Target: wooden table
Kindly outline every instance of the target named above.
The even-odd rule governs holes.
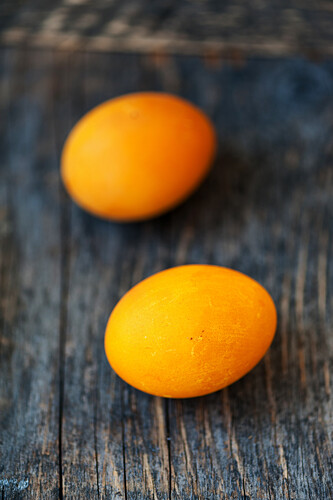
[[[225,59],[215,54],[189,55],[158,53],[120,53],[25,47],[21,44],[0,49],[0,297],[1,342],[0,347],[0,489],[3,499],[95,499],[324,499],[333,498],[332,444],[333,440],[333,296],[333,61],[325,59],[315,63],[300,57],[267,59],[259,57]],[[112,372],[104,355],[103,340],[107,317],[119,298],[135,283],[157,271],[183,263],[209,263],[237,268],[261,282],[276,300],[279,318],[277,335],[267,356],[250,374],[232,386],[210,396],[187,400],[168,400],[149,396],[129,387]],[[98,220],[78,209],[65,194],[59,178],[59,159],[64,139],[76,120],[99,102],[120,94],[145,89],[165,90],[184,96],[200,106],[211,116],[218,130],[220,149],[212,174],[194,196],[170,214],[145,223],[122,225]]]

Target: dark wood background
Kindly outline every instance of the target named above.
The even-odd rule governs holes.
[[[0,6],[0,43],[26,46],[72,48],[105,51],[113,50],[120,51],[149,52],[156,50],[185,54],[202,54],[208,51],[221,53],[226,57],[231,55],[286,56],[304,54],[314,59],[323,55],[333,56],[333,8],[331,0],[152,0],[2,0]]]
[[[323,53],[317,62],[283,51],[267,59],[267,51],[247,57],[208,52],[203,47],[194,55],[177,53],[177,33],[173,39],[174,54],[154,49],[126,53],[121,43],[117,52],[38,47],[19,41],[3,42],[0,51],[0,384],[0,489],[3,499],[40,498],[107,499],[333,499],[333,386],[332,382],[333,352],[333,62]],[[250,374],[225,390],[206,397],[189,400],[165,400],[140,393],[123,382],[113,373],[105,358],[103,340],[107,317],[119,298],[136,282],[159,270],[182,263],[210,263],[236,268],[261,282],[275,298],[279,317],[278,332],[268,355]],[[150,222],[122,225],[98,220],[78,209],[65,194],[59,178],[59,159],[64,139],[78,118],[98,103],[122,93],[149,89],[170,91],[188,98],[210,114],[218,130],[220,150],[212,173],[194,196],[171,213]],[[10,2],[2,3],[3,34],[10,26],[28,6],[21,1],[15,14]],[[43,7],[36,2],[29,2],[36,12]],[[327,2],[317,3],[324,8],[331,8]],[[195,8],[184,2],[183,8]]]

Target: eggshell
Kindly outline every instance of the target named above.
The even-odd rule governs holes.
[[[147,92],[125,95],[105,102],[95,108],[83,117],[72,130],[64,146],[61,162],[61,171],[64,184],[72,198],[82,207],[97,216],[120,221],[136,221],[159,215],[177,205],[194,191],[206,175],[214,157],[216,146],[216,139],[213,127],[208,118],[194,105],[178,97],[162,93]]]
[[[264,355],[272,342],[275,333],[277,320],[276,310],[272,299],[266,290],[258,283],[249,277],[237,271],[221,267],[208,265],[186,265],[165,270],[146,279],[131,289],[117,304],[108,321],[105,337],[105,351],[110,364],[119,376],[134,387],[154,395],[175,398],[185,398],[199,396],[214,392],[236,381],[252,369]]]

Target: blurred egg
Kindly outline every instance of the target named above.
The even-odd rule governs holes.
[[[105,102],[93,109],[78,122],[69,135],[63,149],[61,164],[62,178],[68,192],[80,207],[98,216],[119,221],[136,221],[156,216],[174,207],[188,197],[198,186],[206,175],[214,157],[216,148],[216,141],[214,129],[208,118],[194,105],[176,96],[154,92],[128,94]]]
[[[237,271],[212,265],[186,265],[162,271],[144,280],[131,289],[117,304],[108,321],[105,337],[105,350],[109,363],[120,377],[136,388],[154,395],[175,398],[188,398],[212,393],[236,381],[252,369],[262,358],[271,344],[275,333],[277,320],[276,310],[272,299],[266,290],[258,283],[249,277]]]

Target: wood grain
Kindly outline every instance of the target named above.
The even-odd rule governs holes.
[[[333,62],[315,64],[299,59],[269,61],[261,60],[230,64],[217,58],[4,49],[0,51],[1,132],[0,202],[1,376],[1,443],[0,485],[3,498],[246,499],[327,499],[333,496],[332,453],[332,385],[333,189]],[[108,314],[128,288],[148,275],[172,265],[201,262],[229,266],[251,275],[269,289],[277,304],[279,319],[277,336],[267,356],[249,375],[225,390],[203,398],[176,401],[150,397],[126,385],[111,370],[104,356],[103,337]],[[63,191],[58,170],[62,142],[78,118],[101,101],[122,93],[147,89],[173,91],[191,100],[207,111],[217,126],[221,149],[209,178],[191,199],[166,216],[145,223],[121,225],[95,219],[75,206]]]
[[[38,65],[34,64],[35,58],[25,53],[9,52],[1,53],[2,79],[1,104],[2,125],[1,136],[1,190],[2,194],[1,249],[1,418],[1,485],[3,498],[32,497],[57,497],[59,489],[58,462],[59,369],[58,358],[60,295],[60,249],[58,207],[60,202],[57,190],[53,190],[57,166],[55,146],[50,135],[48,124],[52,122],[49,100],[50,94],[50,67],[47,54],[40,55]],[[19,74],[24,74],[26,78],[20,79]]]
[[[282,56],[302,54],[313,58],[333,55],[333,5],[327,0],[302,0],[271,2],[267,0],[252,2],[245,0],[195,0],[190,2],[166,0],[96,0],[35,0],[23,1],[3,0],[0,9],[0,44],[7,45],[91,50],[100,51],[126,51],[141,52],[162,51],[170,53],[213,55],[217,53],[226,57],[238,59],[250,56]]]

